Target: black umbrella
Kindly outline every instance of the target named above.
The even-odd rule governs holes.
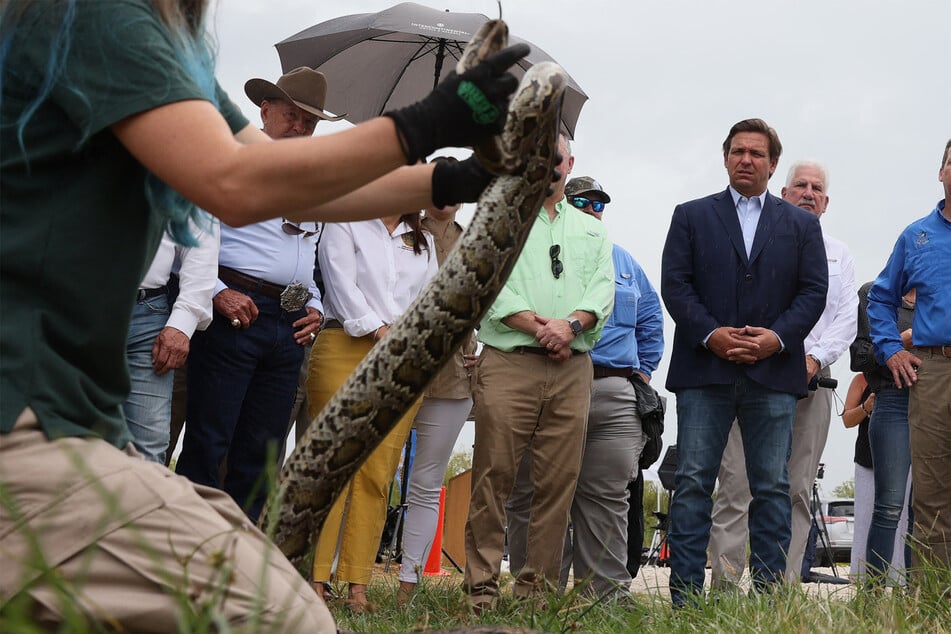
[[[429,93],[438,82],[454,69],[463,49],[473,34],[488,18],[482,14],[441,11],[406,1],[381,12],[349,15],[319,23],[276,44],[284,72],[300,66],[308,66],[324,73],[328,80],[329,88],[325,106],[331,112],[347,112],[346,119],[357,124],[388,111],[414,103]],[[587,96],[574,80],[569,77],[562,113],[563,129],[573,138],[578,117]],[[531,46],[532,51],[511,70],[519,78],[529,66],[542,61],[552,61],[551,57],[538,47],[517,37],[509,36],[510,44],[525,42]]]

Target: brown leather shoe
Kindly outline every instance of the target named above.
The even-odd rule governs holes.
[[[498,599],[495,595],[467,595],[467,602],[473,615],[480,616],[489,611],[493,610],[497,607]]]

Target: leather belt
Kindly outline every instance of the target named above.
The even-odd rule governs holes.
[[[593,374],[595,379],[610,377],[614,377],[629,378],[633,373],[633,368],[631,367],[616,368],[607,366],[595,365],[593,367]]]
[[[947,358],[951,358],[951,343],[938,346],[915,346],[914,349],[919,352],[927,353],[933,356],[939,356]]]
[[[164,286],[148,289],[138,289],[136,297],[137,303],[147,299],[163,295],[167,296],[169,291],[167,285],[162,285]]]
[[[230,286],[235,286],[243,288],[250,291],[257,292],[267,297],[279,300],[284,287],[243,273],[227,267],[219,266],[218,278]]]
[[[544,348],[536,346],[518,346],[514,348],[513,352],[520,354],[530,354],[539,355],[547,357],[549,355],[549,351]],[[571,355],[580,354],[572,349]]]
[[[218,273],[219,279],[229,286],[239,287],[279,301],[283,309],[289,312],[300,310],[313,295],[309,292],[299,283],[292,284],[284,287],[241,272],[228,267],[219,266]],[[287,297],[287,291],[296,291],[293,297]]]
[[[341,322],[335,319],[330,319],[323,322],[322,329],[332,328],[337,329],[342,329],[343,327]]]
[[[532,354],[544,356],[548,357],[548,351],[544,348],[533,346],[519,346],[514,348],[513,352],[520,354]]]

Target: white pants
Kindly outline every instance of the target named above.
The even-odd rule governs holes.
[[[400,581],[418,582],[432,546],[438,520],[439,496],[448,463],[457,438],[472,406],[472,398],[452,399],[427,398],[423,399],[415,420],[417,444],[413,465],[408,484],[407,509],[403,533],[403,545],[402,564],[399,576]]]

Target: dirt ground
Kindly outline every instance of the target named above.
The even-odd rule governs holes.
[[[654,595],[669,599],[669,592],[668,588],[670,569],[664,566],[645,565],[640,568],[637,576],[632,582],[631,591],[636,594]],[[805,583],[801,586],[810,596],[842,600],[849,600],[854,596],[856,586],[852,584],[841,585],[826,583]],[[834,573],[832,567],[813,568],[813,572],[832,577],[837,573],[839,577],[848,578],[848,564],[839,563]],[[384,574],[395,577],[399,568],[395,563],[390,569],[390,573],[383,573],[383,566],[375,566],[376,574]],[[443,568],[443,575],[457,579],[461,584],[462,576],[454,570]],[[749,578],[746,574],[741,581],[741,587],[749,589]],[[710,587],[711,571],[708,567],[706,571],[706,588]],[[502,561],[502,573],[508,573],[508,561]],[[569,588],[573,580],[569,578]]]
[[[631,590],[635,593],[659,595],[665,597],[669,597],[668,584],[670,568],[648,565],[641,568],[632,584]],[[841,585],[822,583],[806,583],[801,586],[810,596],[846,600],[852,598],[855,592],[855,584]],[[833,576],[833,568],[814,568],[812,572]],[[839,564],[837,568],[838,576],[847,578],[848,566]],[[749,576],[744,576],[741,586],[748,588],[749,582]],[[706,570],[707,587],[709,588],[711,573],[710,569]]]

